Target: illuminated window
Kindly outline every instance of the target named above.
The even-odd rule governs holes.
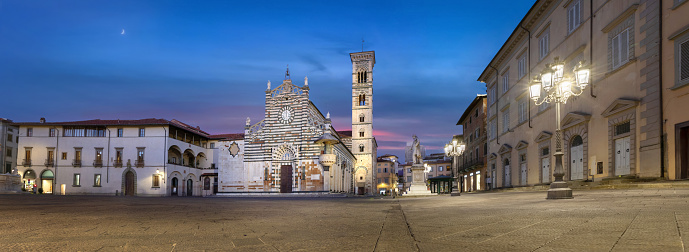
[[[80,186],[80,175],[79,173],[75,173],[73,176],[73,186],[77,187]]]
[[[100,187],[101,185],[101,174],[95,174],[94,177],[94,187]]]

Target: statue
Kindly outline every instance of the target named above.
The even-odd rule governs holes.
[[[267,90],[271,90],[271,83],[272,82],[268,81],[267,86]]]
[[[305,77],[304,82],[304,86],[308,86],[308,77]]]
[[[330,119],[330,114],[331,113],[327,112],[326,119]]]
[[[414,139],[411,147],[412,149],[413,163],[416,164],[421,164],[423,159],[421,152],[420,142],[419,141],[416,135],[413,135],[413,139]]]
[[[250,117],[247,117],[246,122],[246,126],[250,126]],[[269,83],[270,85],[270,82]]]

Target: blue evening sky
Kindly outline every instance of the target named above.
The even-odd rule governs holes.
[[[275,87],[282,82],[287,63],[294,83],[303,85],[303,77],[308,76],[312,100],[324,114],[330,111],[336,130],[351,130],[351,64],[348,53],[361,51],[363,37],[365,50],[375,50],[377,63],[374,69],[374,132],[379,146],[378,155],[389,153],[404,157],[403,149],[413,134],[417,134],[429,153],[442,152],[442,147],[453,135],[462,133],[461,127],[454,125],[477,93],[485,93],[485,86],[475,81],[534,2],[520,0],[486,1],[180,1],[0,0],[0,82],[3,92],[0,101],[0,116],[17,122],[36,121],[45,116],[48,121],[67,121],[93,119],[130,119],[155,118],[177,119],[213,134],[243,132],[246,116],[256,122],[263,119],[266,83],[269,79]]]

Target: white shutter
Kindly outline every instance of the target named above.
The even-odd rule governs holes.
[[[613,69],[617,68],[618,67],[620,62],[619,39],[620,36],[618,35],[612,39],[612,44],[611,48],[612,52],[612,61]]]
[[[627,29],[620,34],[620,40],[619,38],[620,44],[620,65],[627,62],[629,57],[629,29]]]

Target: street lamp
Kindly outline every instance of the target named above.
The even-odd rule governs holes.
[[[451,196],[459,196],[460,192],[458,186],[459,182],[458,181],[458,163],[456,159],[463,153],[465,149],[465,145],[462,143],[458,143],[457,139],[454,139],[452,142],[445,145],[445,152],[446,156],[453,157],[453,165],[452,172],[453,182],[451,192]]]
[[[590,69],[581,62],[574,68],[574,79],[564,76],[564,62],[555,57],[554,63],[546,65],[546,69],[538,76],[534,76],[529,88],[531,98],[537,106],[546,103],[555,103],[556,107],[556,149],[553,155],[556,161],[554,174],[555,180],[551,185],[547,195],[547,199],[565,199],[572,198],[572,192],[567,183],[563,181],[564,174],[563,167],[563,160],[561,126],[560,104],[566,104],[569,97],[581,95],[586,87],[589,83],[590,73]]]

